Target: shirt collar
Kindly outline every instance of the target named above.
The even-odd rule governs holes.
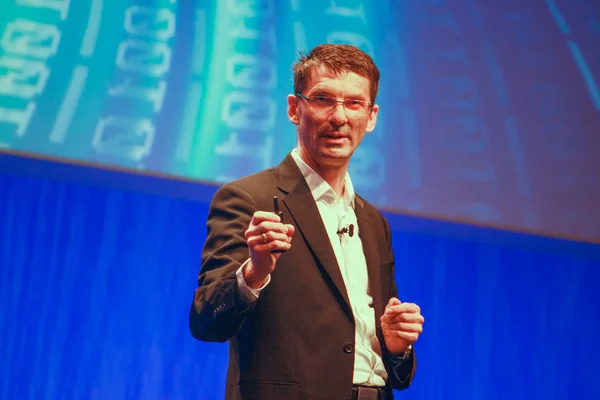
[[[336,194],[332,187],[313,169],[301,158],[298,149],[294,148],[291,152],[293,158],[299,168],[307,183],[315,201],[322,199],[331,200],[333,203],[336,199]],[[354,209],[355,194],[352,182],[347,171],[346,173],[344,183],[344,192],[342,200],[345,205],[349,205]]]

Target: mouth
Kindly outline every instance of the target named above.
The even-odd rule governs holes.
[[[327,141],[328,142],[339,143],[343,143],[347,141],[349,141],[349,137],[346,135],[341,134],[337,134],[333,133],[335,134],[326,134],[322,136],[323,140]]]
[[[326,145],[333,146],[343,146],[350,141],[349,140],[346,136],[324,136],[323,139]]]

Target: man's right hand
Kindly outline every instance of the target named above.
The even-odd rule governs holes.
[[[269,276],[275,269],[276,261],[282,253],[273,253],[274,250],[281,250],[286,251],[290,249],[292,236],[295,230],[294,226],[289,224],[284,224],[280,222],[280,217],[272,212],[258,211],[255,212],[248,228],[245,233],[245,236],[249,250],[250,261],[247,263],[242,272],[247,285],[254,289],[260,288],[266,283]]]

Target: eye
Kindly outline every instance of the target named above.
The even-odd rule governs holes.
[[[312,96],[313,104],[317,107],[324,108],[328,108],[334,106],[332,105],[336,104],[336,99],[329,97],[328,97],[321,95],[317,95],[313,97]]]
[[[363,108],[365,104],[363,101],[354,99],[350,99],[345,101],[346,107],[348,107],[350,109],[355,110]]]

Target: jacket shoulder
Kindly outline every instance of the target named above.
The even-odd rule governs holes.
[[[365,211],[366,211],[371,214],[380,218],[384,218],[385,219],[382,213],[373,205],[360,195],[356,194],[355,196],[356,196],[355,202],[358,202],[360,206],[364,207]]]
[[[360,206],[364,207],[366,213],[372,217],[372,221],[376,221],[376,223],[380,225],[384,230],[389,232],[389,223],[386,218],[375,206],[370,203],[360,195],[356,194],[356,202],[360,202]]]
[[[278,174],[277,167],[272,167],[232,181],[225,183],[220,187],[219,187],[215,196],[218,197],[218,194],[225,192],[237,192],[242,191],[253,198],[260,197],[260,194],[271,189],[271,188],[276,186],[278,181]]]

